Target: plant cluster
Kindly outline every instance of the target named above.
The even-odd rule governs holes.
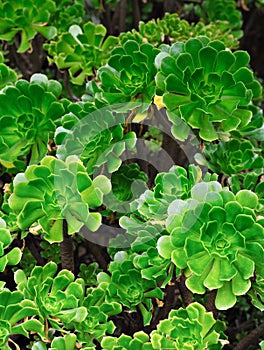
[[[261,82],[250,66],[250,55],[239,47],[239,40],[242,36],[242,15],[234,1],[194,1],[191,7],[199,18],[196,23],[190,23],[178,13],[168,13],[162,18],[138,21],[138,27],[113,37],[102,23],[95,24],[85,9],[92,7],[100,11],[124,10],[122,2],[83,2],[79,0],[15,1],[0,0],[0,38],[3,50],[0,54],[0,293],[0,348],[4,350],[21,349],[46,350],[83,350],[234,349],[247,349],[250,344],[263,350],[264,312],[264,232],[263,92]],[[34,66],[36,43],[40,44],[45,63],[35,74],[29,74],[30,70],[21,71],[13,64],[18,58]],[[163,171],[158,165],[166,161],[165,152],[173,163]],[[156,164],[145,165],[149,159],[157,160]],[[181,8],[186,15],[188,7]],[[247,325],[239,324],[246,319]]]

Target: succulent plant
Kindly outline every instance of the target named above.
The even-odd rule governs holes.
[[[223,332],[225,326],[223,322],[214,320],[212,313],[206,311],[204,307],[196,302],[187,306],[186,309],[182,308],[170,311],[168,319],[162,320],[158,325],[156,330],[152,331],[150,336],[153,349],[188,349],[192,350],[197,349],[203,350],[204,349],[221,349],[226,341]]]
[[[53,262],[49,262],[43,267],[39,266],[35,266],[28,278],[26,276],[23,270],[17,270],[15,273],[15,281],[17,285],[17,289],[23,294],[25,298],[34,302],[35,306],[38,310],[38,314],[43,324],[45,320],[48,320],[50,326],[55,329],[60,330],[63,324],[70,324],[76,322],[83,322],[88,314],[88,310],[81,305],[85,295],[84,285],[84,281],[80,279],[75,279],[73,274],[67,270],[62,270],[57,273],[58,266]]]
[[[219,143],[206,143],[203,149],[203,155],[197,153],[196,160],[200,165],[205,165],[210,169],[218,174],[222,173],[226,175],[236,174],[242,171],[246,171],[263,168],[264,164],[263,158],[261,154],[261,149],[257,148],[248,140],[241,140],[233,139],[227,142],[220,141]]]
[[[191,192],[191,188],[197,183],[201,181],[205,181],[216,180],[215,175],[211,175],[208,173],[204,176],[202,176],[202,172],[200,168],[190,164],[187,170],[179,166],[173,166],[168,172],[160,173],[155,177],[155,186],[152,191],[148,190],[140,196],[140,198],[135,200],[131,205],[131,212],[138,212],[141,217],[150,219],[155,217],[155,220],[164,220],[167,216],[167,211],[169,204],[177,198],[181,199],[185,199],[189,197]]]
[[[149,104],[152,100],[155,93],[155,83],[154,78],[157,70],[154,64],[154,59],[159,52],[160,51],[149,44],[140,44],[134,40],[129,40],[121,46],[114,48],[106,66],[102,67],[98,70],[98,78],[101,82],[102,93],[100,94],[100,98],[111,104],[118,103],[123,103],[131,101]]]
[[[233,138],[246,138],[254,142],[254,141],[258,141],[263,142],[264,138],[263,133],[263,128],[264,122],[263,113],[262,109],[258,106],[254,105],[252,105],[248,107],[250,109],[252,113],[252,117],[250,121],[247,125],[240,129],[231,131],[231,134]]]
[[[80,270],[78,276],[84,280],[86,286],[90,287],[94,287],[98,285],[96,275],[100,272],[102,272],[102,269],[100,269],[98,264],[97,262],[93,262],[88,265],[84,264],[81,264],[79,268]]]
[[[31,0],[21,0],[17,1],[13,0],[1,0],[0,5],[0,20],[1,24],[0,29],[0,39],[5,40],[12,43],[17,33],[20,35],[20,45],[17,52],[23,52],[29,50],[31,45],[30,42],[36,35],[38,33],[42,34],[46,39],[51,39],[56,35],[57,31],[55,27],[46,25],[49,21],[51,15],[55,10],[55,4],[53,0],[48,0],[44,2],[39,0],[35,1]]]
[[[55,63],[59,69],[68,69],[71,81],[73,84],[82,85],[85,81],[87,77],[95,75],[95,70],[102,66],[108,58],[112,49],[118,41],[118,39],[112,36],[108,36],[105,40],[106,32],[106,28],[102,25],[97,25],[91,22],[87,22],[83,27],[76,25],[72,25],[68,30],[68,32],[63,32],[56,40],[44,45],[44,48],[48,51],[50,63],[56,62]]]
[[[118,171],[113,173],[111,179],[113,192],[116,197],[122,201],[126,201],[131,200],[133,195],[131,185],[135,180],[137,184],[133,184],[137,187],[142,186],[137,182],[141,180],[145,185],[147,180],[147,176],[144,172],[140,171],[140,167],[135,163],[125,165],[121,166]],[[144,187],[146,190],[146,185]]]
[[[82,24],[82,23],[84,19],[84,9],[82,0],[54,0],[55,4],[55,11],[51,13],[50,22],[51,23],[56,27],[59,34],[68,30],[70,25],[77,24],[77,25]]]
[[[142,331],[134,333],[133,337],[123,334],[119,338],[109,337],[104,337],[101,343],[103,350],[130,350],[137,349],[141,350],[178,349],[198,349],[221,349],[227,342],[223,333],[225,326],[223,322],[214,320],[212,313],[206,311],[204,307],[196,302],[187,306],[186,309],[182,308],[175,310],[171,310],[167,319],[162,320],[158,325],[156,330],[154,330],[148,335]]]
[[[264,229],[263,220],[256,216],[256,209],[258,205],[258,196],[249,190],[241,190],[235,195],[227,189],[222,187],[218,182],[199,183],[191,189],[191,198],[186,200],[176,200],[172,202],[168,210],[168,218],[166,224],[166,230],[170,233],[158,239],[158,248],[160,255],[166,259],[170,258],[177,267],[183,270],[187,278],[186,285],[194,293],[203,294],[207,290],[217,290],[215,302],[217,309],[224,310],[233,306],[236,302],[236,296],[246,294],[251,286],[251,278],[254,274],[263,276],[264,270],[263,254],[264,246]]]
[[[63,104],[57,101],[61,91],[61,86],[59,82],[49,79],[43,74],[35,74],[31,77],[30,82],[21,79],[16,82],[14,86],[6,86],[2,91],[0,95],[0,119],[2,127],[1,131],[0,162],[4,167],[17,172],[25,169],[25,157],[28,157],[28,164],[37,164],[48,151],[48,143],[50,138],[55,130],[56,124],[64,112]]]
[[[239,50],[233,53],[225,48],[224,44],[218,41],[211,41],[206,37],[191,38],[184,43],[178,42],[171,46],[165,45],[161,46],[162,51],[155,60],[158,71],[156,78],[157,88],[157,95],[163,95],[163,104],[167,107],[169,119],[173,122],[172,132],[175,137],[184,140],[188,136],[189,130],[180,128],[179,117],[194,129],[199,129],[199,136],[206,141],[213,141],[228,135],[234,130],[244,128],[250,121],[252,117],[250,106],[261,98],[262,90],[260,83],[255,79],[252,72],[248,67],[250,57],[247,52]]]
[[[228,25],[232,30],[233,35],[239,39],[243,35],[243,31],[241,29],[243,21],[242,20],[242,14],[236,7],[236,3],[232,0],[207,0],[203,1],[197,1],[202,4],[197,4],[194,8],[196,12],[206,23],[215,22],[220,21],[218,20],[226,21]]]
[[[9,337],[12,335],[21,334],[29,338],[29,331],[36,332],[42,337],[45,338],[44,326],[37,319],[31,317],[38,315],[38,311],[35,305],[31,300],[23,299],[23,295],[21,292],[17,291],[12,292],[7,289],[0,289],[0,345],[2,350],[11,350],[15,344],[16,348],[18,345]],[[8,345],[12,343],[12,347]]]
[[[121,156],[126,149],[133,149],[136,143],[135,132],[129,132],[125,134],[122,124],[125,124],[124,115],[120,114],[114,114],[111,108],[105,107],[97,110],[95,106],[91,101],[84,102],[74,103],[67,106],[68,113],[63,116],[61,122],[62,126],[57,128],[55,135],[55,141],[58,146],[57,154],[60,159],[64,159],[70,155],[78,155],[86,166],[89,174],[95,173],[100,167],[107,166],[106,173],[112,173],[118,170],[122,163]]]
[[[138,241],[133,242],[132,247],[132,251],[138,251],[138,253],[133,255],[133,263],[135,267],[141,271],[142,278],[149,280],[154,280],[158,283],[162,283],[162,287],[166,286],[167,283],[171,281],[174,271],[174,267],[170,260],[171,259],[165,259],[159,255],[156,245],[151,247],[150,245],[151,239],[154,240],[153,237],[144,236],[143,239],[142,235]],[[155,236],[156,240],[156,242],[159,236]],[[144,237],[146,242],[144,243]]]
[[[135,29],[133,28],[131,31],[125,32],[120,33],[118,37],[119,41],[119,43],[121,46],[125,44],[125,42],[129,41],[129,40],[138,42],[140,45],[144,43],[144,39],[142,35]]]
[[[177,13],[166,13],[162,19],[153,19],[147,22],[139,21],[139,32],[134,29],[130,32],[124,32],[119,35],[119,41],[122,45],[128,40],[134,40],[141,44],[147,41],[149,43],[157,47],[161,44],[169,41],[171,44],[180,41],[186,41],[192,37],[195,37],[203,35],[207,36],[211,40],[218,40],[223,42],[225,46],[231,49],[234,49],[238,47],[239,43],[238,39],[234,36],[230,27],[229,22],[220,20],[206,24],[202,21],[195,23],[188,23],[188,21],[181,19]]]
[[[106,333],[110,334],[114,332],[115,327],[112,321],[108,321],[108,317],[121,312],[121,307],[117,302],[110,303],[105,301],[106,291],[100,288],[90,288],[86,290],[84,280],[80,278],[75,279],[74,274],[67,270],[63,270],[57,272],[58,266],[53,262],[49,262],[43,267],[35,266],[28,279],[22,269],[15,272],[15,281],[17,284],[17,289],[23,294],[26,299],[31,301],[38,311],[38,315],[41,322],[46,325],[46,334],[49,328],[65,333],[69,330],[75,329],[78,343],[83,345],[83,349],[96,349],[92,339],[100,340]],[[63,344],[67,337],[53,340],[53,344]],[[74,346],[76,342],[76,337],[70,337],[71,343],[75,339]],[[38,346],[44,346],[41,342]]]
[[[32,165],[27,168],[26,172],[17,174],[14,180],[14,190],[9,199],[10,206],[18,215],[17,220],[21,229],[27,228],[36,222],[40,224],[45,233],[44,238],[50,242],[61,242],[63,237],[63,220],[67,220],[68,233],[72,234],[79,231],[82,226],[86,225],[90,230],[94,231],[101,225],[101,216],[99,212],[89,212],[89,208],[96,208],[102,204],[103,194],[109,192],[111,187],[110,182],[105,176],[99,175],[92,181],[81,161],[75,156],[69,156],[64,162],[51,156],[47,156],[42,159],[40,165]]]
[[[122,311],[122,307],[119,303],[112,300],[110,301],[107,300],[107,290],[104,285],[100,285],[94,288],[87,288],[86,296],[83,302],[83,306],[88,310],[88,314],[83,322],[79,322],[74,324],[74,328],[77,332],[77,338],[78,342],[82,345],[84,349],[91,350],[95,348],[94,340],[101,341],[104,336],[108,334],[113,334],[115,327],[113,321],[109,320],[109,317],[118,314]]]
[[[208,23],[206,24],[201,21],[200,21],[194,26],[193,27],[193,31],[190,36],[191,37],[202,36],[206,36],[211,40],[217,40],[223,42],[226,47],[232,50],[238,48],[239,46],[239,40],[238,36],[240,36],[240,33],[233,32],[233,30],[230,26],[229,22],[222,20],[216,20],[218,21]]]
[[[219,20],[215,22],[205,23],[201,21],[197,23],[188,23],[188,21],[181,19],[177,13],[169,14],[171,13],[166,13],[162,19],[152,20],[145,23],[141,21],[139,24],[139,32],[144,39],[156,46],[164,43],[165,39],[171,43],[171,44],[178,41],[186,41],[192,37],[203,35],[207,36],[212,40],[221,40],[228,48],[236,48],[238,45],[238,40],[234,36],[228,22]]]
[[[140,270],[136,269],[131,259],[125,251],[121,251],[115,254],[114,260],[110,263],[109,268],[110,276],[104,272],[98,273],[98,279],[99,285],[107,289],[109,301],[115,301],[120,303],[124,306],[127,307],[132,311],[136,311],[137,305],[142,313],[144,325],[149,324],[152,317],[151,310],[151,304],[152,306],[151,298],[156,298],[163,299],[163,293],[154,280],[149,280],[142,278]]]
[[[110,240],[110,246],[108,250],[112,258],[116,252],[122,248],[126,250],[129,254],[134,252],[133,259],[133,263],[141,272],[142,277],[148,279],[153,279],[164,282],[167,281],[173,270],[170,265],[170,260],[159,256],[156,246],[158,238],[164,233],[168,207],[177,198],[189,198],[191,192],[191,188],[198,182],[202,181],[209,181],[216,178],[215,175],[211,175],[207,173],[203,176],[200,168],[192,165],[190,165],[187,170],[179,166],[174,166],[166,173],[159,173],[155,179],[155,187],[151,190],[146,190],[139,198],[134,200],[130,205],[130,213],[120,218],[119,223],[121,227],[126,230],[123,234],[119,234],[114,238]]]

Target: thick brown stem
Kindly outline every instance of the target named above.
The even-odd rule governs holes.
[[[252,331],[238,343],[234,349],[235,350],[246,350],[251,346],[255,348],[259,342],[261,337],[263,337],[264,331],[264,323],[262,324]]]
[[[172,309],[180,307],[179,295],[179,291],[177,287],[177,284],[174,279],[173,281],[166,286],[165,291],[164,303],[161,308],[160,306],[158,311],[153,318],[153,319],[150,326],[145,327],[144,331],[148,333],[149,334],[152,330],[156,328],[159,321],[167,318],[169,313]]]
[[[192,295],[190,291],[186,286],[185,281],[186,281],[186,277],[183,275],[181,275],[179,282],[179,288],[182,299],[185,306],[187,306],[193,302],[193,300]]]
[[[107,271],[107,267],[109,262],[108,259],[108,255],[107,257],[105,253],[104,255],[103,247],[99,246],[99,245],[88,240],[87,239],[87,244],[89,252],[92,254],[98,263],[100,268],[101,268],[105,271]]]
[[[126,18],[126,7],[127,5],[126,0],[121,0],[119,6],[120,6],[120,10],[119,14],[120,12],[119,21],[119,30],[120,34],[121,32],[125,32],[126,28],[126,22],[125,24]]]
[[[139,5],[138,0],[132,0],[133,14],[133,18],[134,26],[137,30],[138,29],[138,25],[141,17]]]
[[[68,227],[67,222],[64,218],[63,223],[63,240],[60,244],[60,249],[61,261],[62,269],[66,269],[72,272],[74,272],[74,264],[73,247],[72,238],[73,237],[68,234]]]
[[[80,101],[81,99],[76,96],[75,96],[70,87],[69,77],[69,73],[66,69],[64,72],[64,85],[67,92],[73,101]]]
[[[18,53],[17,50],[20,44],[20,40],[19,35],[16,35],[15,39],[13,44],[8,47],[9,51],[8,57],[10,61],[10,66],[19,68],[22,73],[24,79],[29,80],[32,74],[40,72],[46,59],[46,53],[43,49],[43,45],[44,39],[40,34],[37,34],[33,40],[31,40],[31,50],[27,51],[23,53]]]
[[[32,255],[36,260],[39,265],[44,266],[45,264],[45,259],[41,256],[39,248],[36,244],[36,239],[38,239],[34,237],[30,234],[28,234],[28,235],[25,239],[27,248],[28,248]]]
[[[212,312],[215,319],[218,317],[218,310],[216,308],[215,304],[215,300],[217,292],[217,290],[212,290],[209,295],[206,305],[206,307],[207,311],[208,311]]]

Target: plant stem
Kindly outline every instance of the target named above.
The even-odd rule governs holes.
[[[80,97],[79,99],[77,96],[75,96],[70,87],[69,74],[68,70],[64,70],[64,85],[67,92],[72,100],[76,102],[80,101]]]
[[[218,317],[218,311],[215,305],[215,300],[217,292],[217,290],[212,290],[212,292],[211,290],[207,301],[206,306],[207,311],[212,312],[215,319]]]
[[[183,302],[185,306],[187,306],[193,302],[192,296],[190,290],[186,287],[185,280],[186,282],[186,278],[183,274],[180,276],[179,285],[179,290],[182,297]]]
[[[97,261],[99,265],[99,267],[103,269],[105,271],[107,271],[107,267],[109,262],[109,258],[107,254],[105,254],[102,247],[97,244],[90,241],[87,241],[87,245],[88,249]]]
[[[119,23],[119,31],[121,32],[125,32],[126,28],[126,22],[125,24],[126,16],[126,7],[127,5],[126,0],[121,0],[119,4],[120,8]]]
[[[235,350],[245,350],[249,348],[251,346],[256,346],[259,342],[259,338],[262,337],[263,337],[264,331],[264,323],[260,325],[257,328],[252,331],[238,343],[234,349]]]
[[[172,283],[167,284],[165,290],[164,304],[161,308],[160,306],[159,309],[156,315],[154,316],[150,326],[147,326],[145,329],[146,332],[149,333],[154,329],[156,328],[160,320],[165,319],[167,318],[169,313],[172,309],[176,308],[177,304],[180,303],[179,298],[179,290],[178,290],[176,281],[173,279]]]
[[[134,26],[137,30],[138,29],[138,25],[141,17],[139,5],[138,0],[132,0],[133,14],[133,18]]]
[[[45,259],[41,256],[39,249],[36,245],[36,240],[38,239],[30,234],[29,233],[25,239],[26,245],[32,255],[36,260],[39,265],[44,266],[46,262],[45,263]]]
[[[63,221],[63,240],[60,244],[60,249],[61,261],[62,269],[66,269],[72,272],[74,272],[74,266],[73,247],[72,238],[73,237],[68,234],[68,227],[67,222],[64,218]]]

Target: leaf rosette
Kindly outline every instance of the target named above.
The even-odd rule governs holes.
[[[109,253],[113,256],[121,247],[127,249],[129,254],[134,253],[133,263],[141,272],[142,277],[159,281],[167,281],[173,269],[170,266],[170,260],[159,257],[156,247],[157,241],[160,237],[164,233],[168,207],[176,198],[183,199],[189,198],[191,194],[191,188],[197,183],[201,181],[208,181],[215,179],[215,175],[211,175],[208,173],[203,176],[200,168],[196,166],[190,165],[187,170],[179,166],[174,166],[166,173],[159,173],[155,179],[155,187],[151,190],[146,190],[139,198],[134,200],[131,204],[130,215],[122,216],[119,221],[120,226],[126,231],[122,234],[118,235],[110,241]]]
[[[63,324],[71,324],[84,321],[88,313],[87,309],[82,306],[85,294],[84,281],[79,278],[75,280],[74,274],[67,270],[62,270],[57,273],[57,264],[50,262],[43,267],[39,266],[35,266],[28,278],[22,269],[15,272],[15,281],[17,284],[17,289],[23,294],[26,299],[31,300],[39,311],[38,312],[40,319],[43,323],[47,319],[52,328],[60,331]]]
[[[177,13],[166,13],[162,19],[153,19],[147,22],[139,21],[139,32],[134,29],[130,32],[120,33],[119,38],[120,44],[124,43],[128,40],[135,40],[141,44],[146,41],[156,47],[165,42],[170,42],[170,44],[181,41],[187,41],[191,37],[195,37],[203,35],[207,36],[211,40],[218,40],[223,42],[225,46],[231,49],[234,49],[238,47],[239,43],[238,39],[233,34],[232,30],[228,21],[224,20],[219,20],[212,22],[206,24],[203,20],[196,23],[188,23],[188,21],[181,19]]]
[[[156,298],[163,299],[163,293],[157,285],[155,280],[149,280],[142,277],[139,269],[135,268],[131,258],[125,251],[121,251],[116,253],[114,259],[109,266],[109,271],[111,276],[103,272],[98,274],[98,278],[99,286],[103,286],[107,289],[109,301],[115,301],[120,303],[131,310],[135,312],[138,305],[143,317],[144,325],[149,324],[152,317],[151,310],[152,303],[151,298]]]
[[[95,75],[95,70],[105,64],[110,54],[118,39],[112,36],[105,38],[107,29],[101,24],[97,25],[91,22],[88,22],[82,26],[76,25],[72,25],[67,32],[63,32],[56,40],[44,45],[44,48],[48,51],[50,63],[55,63],[59,69],[68,69],[69,71],[70,79],[73,84],[82,85],[85,81],[87,77]]]
[[[232,0],[206,0],[201,2],[201,4],[197,4],[194,8],[196,12],[206,23],[222,21],[226,21],[228,26],[232,29],[232,33],[235,37],[239,39],[243,35],[243,31],[241,29],[243,22],[242,17],[242,13],[236,7],[236,3]]]
[[[207,181],[216,180],[215,175],[211,175],[207,172],[203,177],[201,169],[198,166],[190,165],[187,170],[179,166],[173,166],[168,172],[160,173],[155,177],[155,187],[151,190],[146,191],[137,199],[131,204],[131,211],[137,213],[141,218],[145,218],[145,220],[151,220],[153,217],[157,220],[165,220],[167,216],[167,210],[171,202],[175,200],[176,198],[183,199],[189,198],[191,193],[191,188],[197,183],[201,181]]]
[[[84,18],[84,10],[83,1],[81,0],[55,0],[55,5],[56,9],[51,13],[50,23],[52,23],[57,29],[58,33],[66,32],[69,28],[69,24],[76,24],[78,25],[82,23]]]
[[[248,140],[241,140],[233,139],[227,142],[220,141],[218,144],[210,143],[206,143],[203,150],[204,160],[203,156],[197,155],[196,160],[199,164],[205,165],[213,171],[218,174],[222,173],[226,175],[236,174],[240,172],[263,168],[264,164],[263,158],[261,154],[261,149],[255,146]]]
[[[90,100],[85,102],[73,103],[67,106],[68,113],[64,115],[61,120],[61,126],[58,127],[55,134],[55,141],[58,146],[57,155],[60,159],[65,159],[70,155],[78,155],[85,165],[89,174],[92,174],[103,166],[106,166],[106,172],[110,174],[118,170],[122,163],[121,156],[126,149],[133,149],[136,143],[135,132],[124,133],[123,125],[125,121],[123,114],[115,114],[110,108],[106,107],[97,110],[95,106]]]
[[[115,302],[110,303],[106,301],[106,291],[101,288],[89,288],[86,290],[85,284],[83,279],[77,278],[68,270],[62,270],[57,272],[58,266],[54,262],[50,262],[43,267],[35,266],[28,278],[22,269],[15,272],[15,279],[18,290],[37,307],[40,320],[49,328],[65,333],[69,330],[75,329],[74,346],[77,340],[78,344],[82,344],[84,349],[95,349],[94,339],[100,340],[106,333],[112,334],[115,328],[113,322],[108,320],[108,317],[117,314],[121,312],[121,306]],[[53,340],[53,344],[63,344],[67,337],[55,340]]]
[[[32,39],[39,33],[43,35],[47,39],[53,38],[57,33],[56,27],[45,25],[49,22],[51,15],[55,10],[55,2],[52,0],[48,0],[44,2],[40,0],[10,0],[2,0],[0,4],[0,39],[13,42],[16,34],[19,33],[21,37],[20,45],[17,51],[18,53],[24,52],[30,49]]]
[[[109,192],[111,187],[110,181],[104,176],[100,175],[91,180],[82,162],[75,156],[69,156],[65,162],[51,156],[47,156],[42,159],[40,165],[33,165],[28,167],[25,173],[21,173],[17,174],[14,180],[14,190],[9,199],[10,206],[18,215],[17,220],[21,229],[26,229],[36,222],[40,224],[45,233],[44,238],[50,242],[61,242],[63,237],[63,220],[67,220],[68,233],[72,234],[79,231],[84,224],[91,230],[94,231],[101,225],[101,216],[99,212],[90,212],[89,208],[95,208],[102,205],[103,195]]]
[[[31,300],[26,299],[22,293],[18,291],[11,292],[7,289],[1,289],[0,292],[0,343],[1,349],[5,350],[9,350],[13,349],[9,346],[8,342],[10,339],[11,335],[20,334],[29,337],[29,333],[30,331],[38,333],[41,337],[45,337],[44,327],[40,321],[30,317],[38,315],[38,310],[35,305]],[[13,345],[18,345],[12,341]]]
[[[191,38],[184,43],[178,42],[171,46],[165,45],[161,46],[162,51],[156,58],[155,62],[158,69],[156,79],[158,95],[163,95],[163,103],[167,107],[169,119],[173,122],[172,132],[176,138],[183,140],[188,136],[188,129],[179,127],[179,118],[182,118],[191,128],[199,130],[199,136],[206,141],[214,141],[235,130],[243,129],[250,121],[252,117],[250,106],[261,98],[262,90],[260,83],[255,79],[252,72],[248,67],[250,57],[247,52],[239,50],[233,53],[225,48],[224,44],[218,41],[211,41],[206,37]]]
[[[175,349],[179,350],[184,349],[189,350],[220,349],[223,347],[223,341],[225,337],[223,333],[225,326],[223,322],[217,321],[213,318],[212,313],[206,311],[204,307],[196,302],[187,306],[186,309],[182,308],[170,311],[168,319],[163,320],[158,324],[157,329],[151,332],[151,343],[154,349]]]
[[[258,205],[258,196],[249,190],[240,190],[236,195],[224,188],[217,182],[199,183],[191,189],[192,197],[184,201],[178,200],[172,202],[168,210],[168,218],[166,224],[166,228],[170,235],[161,237],[158,241],[158,251],[165,258],[170,258],[177,267],[183,270],[187,277],[186,285],[194,293],[203,294],[207,289],[212,290],[216,289],[217,293],[215,302],[217,309],[228,309],[236,303],[236,297],[247,293],[251,286],[251,278],[254,274],[263,276],[264,268],[263,256],[264,246],[264,234],[263,221],[256,216],[256,209]]]
[[[153,46],[147,43],[141,44],[134,40],[128,40],[121,46],[114,48],[106,66],[100,68],[97,75],[101,83],[102,92],[99,94],[98,98],[102,99],[111,104],[118,103],[123,103],[131,101],[150,104],[155,93],[156,86],[154,78],[156,74],[157,70],[154,64],[155,57],[159,53],[159,49],[154,48]]]
[[[107,300],[107,290],[104,285],[93,288],[87,288],[86,296],[83,302],[83,306],[88,310],[88,314],[83,322],[79,322],[74,324],[74,328],[77,332],[77,338],[78,342],[82,344],[85,349],[95,349],[95,345],[93,341],[95,339],[99,341],[107,334],[114,334],[115,326],[112,320],[109,320],[109,317],[121,313],[122,309],[121,304],[115,301],[111,300]]]
[[[25,168],[24,158],[28,155],[30,164],[36,164],[47,154],[48,142],[56,128],[56,124],[65,111],[62,103],[57,101],[61,91],[61,86],[59,82],[49,79],[43,74],[35,74],[31,77],[30,82],[21,79],[16,82],[14,86],[7,86],[0,92],[0,119],[1,123],[0,162],[4,167],[17,171],[16,167],[21,170]]]

